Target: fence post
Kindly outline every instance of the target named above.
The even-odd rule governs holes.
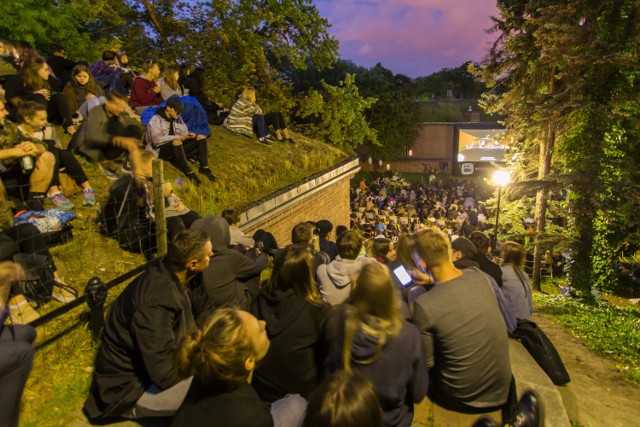
[[[85,288],[85,294],[87,298],[87,303],[90,309],[90,317],[89,324],[93,340],[98,341],[100,337],[100,334],[104,326],[104,305],[106,301],[108,290],[104,282],[98,277],[92,277],[88,282]]]
[[[167,230],[165,214],[165,208],[163,186],[164,181],[163,162],[161,159],[156,159],[152,161],[153,181],[153,194],[155,218],[156,241],[157,253],[158,256],[164,256],[167,252]]]

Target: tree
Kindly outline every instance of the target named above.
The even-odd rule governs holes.
[[[616,280],[613,271],[614,247],[627,228],[633,201],[625,201],[623,194],[638,193],[632,177],[634,171],[620,159],[637,154],[637,149],[630,142],[638,137],[637,114],[639,110],[638,89],[638,68],[639,4],[630,0],[600,1],[581,0],[551,1],[511,1],[498,1],[501,16],[495,20],[500,36],[480,74],[495,91],[485,96],[485,103],[489,110],[505,114],[507,127],[512,137],[523,142],[525,150],[538,165],[537,179],[541,185],[536,202],[536,220],[539,234],[544,231],[549,172],[555,169],[570,190],[567,202],[572,251],[569,279],[572,286],[586,296],[592,284],[609,289]]]

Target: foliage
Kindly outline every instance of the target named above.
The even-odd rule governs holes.
[[[537,311],[557,317],[578,337],[585,340],[587,348],[603,352],[611,356],[620,363],[617,367],[631,381],[640,384],[640,312],[635,308],[620,308],[608,303],[588,303],[579,301],[561,296],[548,296],[536,294],[533,299]]]
[[[360,96],[358,88],[355,84],[355,75],[347,74],[344,80],[340,82],[339,86],[332,86],[322,81],[323,93],[314,89],[309,90],[308,97],[301,101],[299,114],[303,118],[311,117],[316,120],[307,128],[311,135],[342,149],[349,151],[365,143],[378,144],[375,130],[371,129],[364,116],[365,112],[376,102],[375,98],[367,98]]]
[[[445,68],[428,76],[415,78],[415,90],[417,98],[425,100],[440,99],[446,98],[449,90],[455,98],[461,98],[472,99],[479,98],[485,89],[485,85],[477,81],[468,70],[470,61],[455,68]]]
[[[520,179],[532,179],[537,166],[538,181],[542,181],[555,169],[569,191],[567,200],[568,224],[572,258],[569,271],[572,286],[586,293],[594,283],[603,288],[609,287],[615,278],[612,269],[616,246],[628,231],[628,225],[634,226],[633,205],[637,206],[637,197],[623,197],[637,194],[636,176],[629,158],[637,158],[637,148],[630,142],[638,137],[637,117],[640,105],[637,95],[640,68],[637,61],[640,51],[638,44],[639,25],[637,3],[631,0],[605,1],[571,0],[560,3],[552,1],[529,2],[523,1],[498,1],[501,14],[494,29],[501,32],[489,59],[478,73],[492,88],[492,92],[484,96],[484,104],[490,111],[505,114],[509,137],[521,142],[525,161],[520,164]],[[543,187],[538,192],[536,203],[539,232],[544,230],[548,190]]]

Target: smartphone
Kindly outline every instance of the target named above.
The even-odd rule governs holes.
[[[393,272],[396,277],[400,282],[402,285],[406,287],[410,285],[412,281],[411,277],[404,266],[401,265],[393,270]]]

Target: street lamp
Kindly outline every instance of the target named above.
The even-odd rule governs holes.
[[[367,161],[370,166],[371,166],[373,161],[371,157],[369,157]]]
[[[414,150],[410,149],[408,151],[408,156],[411,157],[413,156],[413,151]]]
[[[391,166],[389,165],[391,164],[386,164],[386,170],[389,171]]]
[[[494,236],[492,244],[492,248],[495,252],[497,241],[498,231],[500,210],[501,192],[502,188],[509,184],[511,179],[510,172],[503,170],[498,170],[493,174],[492,179],[493,183],[498,186],[498,197],[496,215],[496,220],[494,232]]]

